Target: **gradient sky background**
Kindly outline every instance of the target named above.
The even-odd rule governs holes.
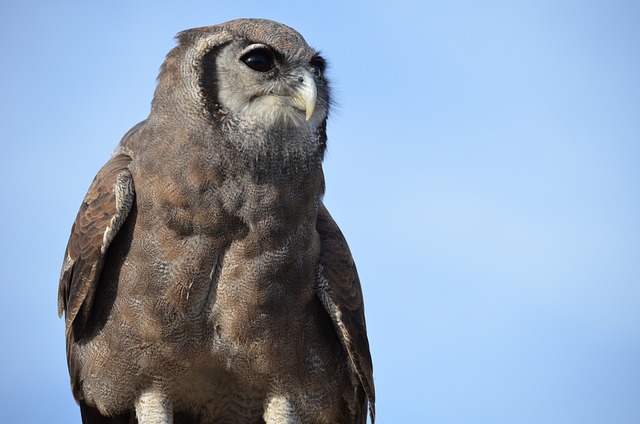
[[[80,423],[79,412],[69,390],[62,320],[57,319],[56,302],[59,271],[70,227],[89,184],[125,132],[148,114],[157,72],[178,31],[241,17],[266,17],[295,27],[329,59],[338,106],[330,121],[326,203],[348,238],[362,276],[381,423],[558,423],[640,424],[640,2],[608,0],[441,1],[339,2],[238,1],[129,2],[5,1],[0,5],[0,122],[2,195],[0,253],[1,302],[0,401],[3,422],[40,423]]]

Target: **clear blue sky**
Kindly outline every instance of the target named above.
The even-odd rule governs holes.
[[[326,202],[350,242],[362,278],[377,387],[379,423],[497,424],[640,423],[640,3],[636,1],[436,1],[340,2],[237,1],[133,2],[4,1],[0,7],[0,126],[2,195],[0,253],[1,302],[0,401],[3,422],[81,422],[69,389],[62,322],[56,315],[57,280],[70,227],[91,180],[127,129],[148,115],[157,72],[178,31],[241,17],[264,17],[280,21],[297,29],[329,59],[338,107],[330,120]]]

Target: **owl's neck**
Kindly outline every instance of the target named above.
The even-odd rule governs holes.
[[[309,126],[277,126],[265,128],[248,122],[241,122],[227,121],[222,124],[222,134],[226,148],[225,167],[236,168],[236,172],[254,172],[258,177],[267,178],[281,176],[285,178],[295,178],[309,172],[313,173],[320,169],[325,151],[326,141],[324,126],[320,129]]]

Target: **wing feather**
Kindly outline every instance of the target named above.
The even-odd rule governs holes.
[[[324,205],[321,204],[316,225],[320,238],[321,244],[320,263],[318,279],[318,291],[320,299],[332,320],[337,333],[348,355],[352,369],[363,389],[369,402],[369,408],[372,424],[375,420],[375,392],[373,378],[373,369],[366,329],[362,291],[355,264],[344,236]]]
[[[89,318],[100,275],[108,247],[129,214],[135,198],[132,176],[127,168],[132,158],[123,154],[117,154],[111,158],[97,174],[84,199],[72,228],[65,255],[60,278],[58,298],[58,311],[60,316],[65,315],[67,334],[72,328],[75,335],[81,334]]]

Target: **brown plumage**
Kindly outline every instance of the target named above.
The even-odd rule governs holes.
[[[326,145],[326,122],[331,101],[324,60],[295,30],[267,20],[238,20],[215,26],[183,31],[163,64],[149,117],[129,131],[91,185],[72,228],[60,279],[58,311],[66,317],[67,354],[73,394],[79,403],[84,423],[366,423],[368,409],[374,421],[374,387],[360,282],[346,240],[322,203],[324,184],[321,164]]]

